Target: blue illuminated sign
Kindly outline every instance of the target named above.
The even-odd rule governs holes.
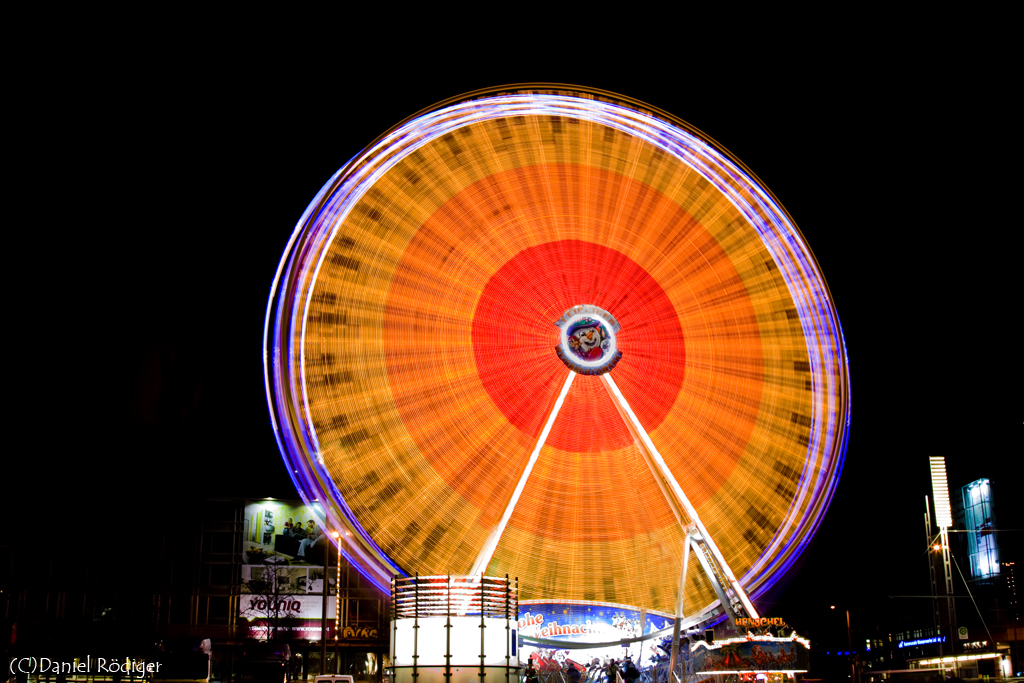
[[[911,641],[901,641],[897,644],[899,648],[909,647],[928,644],[944,643],[946,640],[946,636],[938,636],[929,638],[919,639]]]

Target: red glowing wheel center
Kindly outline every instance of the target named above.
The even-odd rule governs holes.
[[[539,434],[546,411],[524,410],[524,405],[544,396],[555,397],[568,369],[551,350],[560,343],[562,331],[552,323],[571,308],[584,301],[611,313],[622,326],[613,341],[624,356],[614,371],[616,382],[629,397],[641,422],[651,431],[661,424],[679,393],[684,378],[685,344],[678,317],[666,293],[642,267],[614,249],[577,240],[563,240],[525,249],[503,265],[489,280],[473,315],[473,350],[479,376],[491,399],[510,421],[532,438]],[[546,443],[553,447],[572,452],[615,449],[629,445],[633,440],[597,377],[578,376]],[[569,327],[585,338],[576,357],[586,361],[585,355],[604,356],[594,332],[603,327],[608,338],[614,333],[607,324],[588,326],[577,320]],[[594,425],[582,434],[579,425]]]

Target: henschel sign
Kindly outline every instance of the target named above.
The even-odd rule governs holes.
[[[767,616],[763,618],[736,618],[735,623],[737,627],[742,626],[755,627],[778,626],[786,626],[784,619],[779,617],[768,618]]]

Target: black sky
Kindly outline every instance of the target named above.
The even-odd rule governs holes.
[[[1003,211],[992,189],[992,121],[977,110],[984,90],[956,50],[944,47],[922,57],[892,50],[866,58],[857,44],[818,44],[778,53],[766,50],[695,62],[678,57],[632,60],[610,53],[477,62],[453,51],[407,53],[400,69],[349,57],[286,58],[265,46],[113,55],[64,64],[23,108],[27,149],[19,186],[29,218],[13,256],[24,274],[11,334],[20,339],[16,375],[24,416],[37,445],[13,460],[11,481],[28,481],[9,498],[23,511],[40,504],[57,514],[86,500],[104,515],[131,515],[132,500],[163,495],[294,496],[271,433],[263,388],[261,332],[269,287],[286,240],[308,202],[338,167],[396,122],[440,100],[484,86],[537,81],[581,84],[624,94],[671,112],[710,135],[752,169],[791,213],[821,265],[846,334],[852,385],[852,420],[846,465],[830,510],[800,564],[768,599],[789,605],[820,599],[856,601],[925,591],[922,518],[930,455],[946,455],[953,487],[986,475],[1001,485],[1000,526],[1020,529],[1021,442],[1019,285],[1012,282],[1013,253],[1019,254],[1019,219]]]

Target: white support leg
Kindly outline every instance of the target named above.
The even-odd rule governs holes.
[[[624,398],[621,402],[612,387],[611,379],[607,374],[602,376],[602,382],[625,425],[633,438],[635,443],[672,512],[680,526],[684,527],[687,523],[674,497],[670,492],[670,488],[653,459],[650,452],[645,446],[641,435],[626,411]]]
[[[535,464],[544,445],[559,411],[565,399],[576,373],[571,370],[550,413],[516,487],[506,506],[503,514],[498,524],[492,530],[477,557],[470,574],[475,577],[484,573],[491,560],[502,535],[510,519]]]

